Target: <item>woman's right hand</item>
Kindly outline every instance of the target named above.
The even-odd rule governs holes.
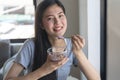
[[[46,74],[50,74],[51,73],[55,70],[59,68],[65,64],[69,59],[66,57],[65,56],[62,60],[58,61],[51,61],[51,58],[49,54],[46,61],[44,64],[43,64],[41,68],[45,70],[46,72]]]

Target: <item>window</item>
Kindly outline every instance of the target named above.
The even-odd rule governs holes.
[[[0,0],[0,39],[22,39],[34,37],[34,9],[33,0]]]

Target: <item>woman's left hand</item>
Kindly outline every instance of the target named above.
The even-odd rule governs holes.
[[[85,39],[83,38],[79,35],[74,35],[71,37],[72,41],[72,47],[73,53],[77,55],[77,54],[81,52],[83,47],[84,47],[85,43]]]
[[[55,70],[56,70],[65,64],[69,59],[66,57],[65,57],[58,61],[51,61],[51,57],[52,56],[48,55],[46,62],[43,64],[41,68],[47,73],[44,74],[49,74]]]

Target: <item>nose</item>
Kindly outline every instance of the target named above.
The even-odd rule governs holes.
[[[53,24],[58,25],[62,24],[61,23],[60,19],[59,18],[55,18],[55,23]]]

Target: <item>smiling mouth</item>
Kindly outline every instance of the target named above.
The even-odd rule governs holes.
[[[54,31],[57,32],[61,30],[62,30],[63,27],[58,27],[60,28],[54,28]]]

